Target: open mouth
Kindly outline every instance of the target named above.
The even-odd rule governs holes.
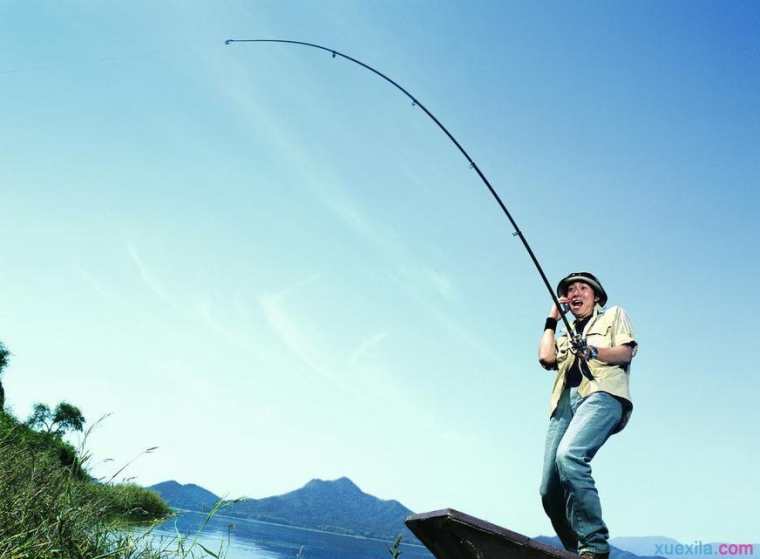
[[[580,299],[572,299],[570,303],[571,308],[576,310],[581,308],[584,302]]]

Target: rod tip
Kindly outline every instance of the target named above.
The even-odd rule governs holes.
[[[235,40],[231,39],[227,39],[229,40],[225,40],[225,45],[228,45],[230,44]]]

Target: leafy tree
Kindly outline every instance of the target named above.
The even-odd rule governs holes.
[[[33,429],[44,430],[46,433],[61,437],[65,433],[71,431],[82,431],[85,421],[86,421],[81,412],[76,406],[66,402],[60,402],[52,412],[46,404],[40,403],[35,404],[32,413],[25,423]]]
[[[60,402],[56,408],[53,417],[53,422],[56,426],[56,432],[76,431],[81,432],[86,421],[79,408],[66,402]]]
[[[52,429],[52,413],[50,409],[46,404],[40,403],[36,403],[33,408],[33,412],[25,423],[31,428],[40,430],[43,429],[48,432]]]

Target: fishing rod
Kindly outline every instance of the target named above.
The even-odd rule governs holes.
[[[560,304],[537,258],[525,237],[500,197],[479,167],[453,135],[449,131],[419,100],[403,87],[383,73],[371,66],[361,61],[334,49],[313,43],[279,39],[229,39],[225,41],[225,46],[234,43],[275,43],[296,45],[314,48],[330,53],[333,58],[340,57],[350,61],[372,72],[394,86],[411,100],[413,107],[419,107],[446,135],[468,161],[471,168],[475,170],[478,175],[496,201],[514,229],[513,235],[521,240],[536,268],[554,303],[560,311],[560,315],[569,335],[573,331],[566,317],[564,306]],[[583,341],[577,333],[573,341],[583,349]]]

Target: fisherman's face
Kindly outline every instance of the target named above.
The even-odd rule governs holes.
[[[569,284],[566,295],[571,311],[576,318],[584,318],[592,314],[595,304],[598,299],[592,287],[584,282],[578,281]]]

